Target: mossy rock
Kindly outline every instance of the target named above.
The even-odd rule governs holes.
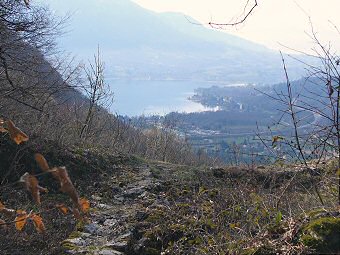
[[[73,231],[69,236],[70,239],[77,238],[81,237],[82,233],[78,231]]]
[[[300,241],[305,245],[313,250],[318,253],[340,253],[340,218],[330,217],[323,217],[317,219],[311,220],[307,225],[303,227],[302,232],[300,236]]]
[[[61,244],[62,248],[66,251],[71,251],[71,250],[75,251],[79,250],[79,247],[76,245],[68,241],[63,241]]]

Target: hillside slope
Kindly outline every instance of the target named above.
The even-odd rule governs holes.
[[[26,147],[22,152],[19,163],[23,167],[10,175],[14,180],[28,169],[38,170],[30,155],[37,151],[43,153],[51,165],[65,165],[78,191],[90,200],[91,208],[89,216],[90,222],[77,222],[69,215],[64,216],[58,212],[42,213],[47,230],[44,235],[35,232],[28,226],[19,234],[12,226],[7,229],[7,235],[2,237],[0,247],[3,254],[99,254],[103,255],[144,254],[223,254],[227,252],[245,254],[259,254],[292,252],[296,254],[304,254],[312,249],[332,252],[340,250],[336,237],[339,233],[338,228],[321,234],[326,235],[328,241],[321,244],[311,242],[302,243],[308,232],[305,228],[310,221],[328,219],[335,224],[340,223],[339,213],[333,210],[333,198],[326,194],[330,187],[326,181],[333,170],[331,166],[326,166],[321,176],[311,176],[308,171],[300,166],[270,166],[248,169],[236,167],[222,168],[191,167],[184,165],[177,165],[156,161],[147,161],[133,156],[112,154],[98,149],[75,148],[62,148],[51,142],[42,145]],[[24,203],[26,208],[32,208],[32,202],[28,202],[25,192],[20,186],[6,185],[2,188],[2,200],[9,206],[20,208],[19,203]],[[41,176],[39,182],[50,189],[50,194],[42,195],[42,208],[49,207],[56,201],[64,200],[49,178]],[[320,205],[313,191],[314,184],[318,185],[324,197],[325,207],[316,210]],[[6,166],[7,158],[3,154],[12,155],[11,147],[7,146],[8,151],[1,154],[0,164]]]
[[[227,33],[192,24],[187,19],[183,14],[173,13],[157,13],[147,10],[128,0],[95,1],[91,0],[85,2],[77,0],[67,4],[68,8],[72,14],[71,21],[68,28],[70,33],[60,40],[62,48],[66,49],[84,60],[92,57],[93,53],[99,44],[105,59],[108,75],[117,79],[160,79],[201,80],[235,82],[268,83],[282,81],[282,67],[279,52],[274,51],[257,44]],[[304,70],[300,64],[288,61],[291,78],[299,78]],[[61,1],[50,1],[51,8],[57,10],[61,13],[65,12],[65,3]]]

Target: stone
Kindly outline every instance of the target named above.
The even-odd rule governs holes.
[[[116,225],[117,221],[116,219],[106,219],[103,224],[105,226],[111,227],[115,225]]]
[[[102,250],[97,254],[100,255],[123,255],[123,253],[115,250],[108,249],[104,249]]]
[[[99,204],[98,203],[96,207],[100,209],[107,210],[112,209],[112,206],[106,204],[100,203]]]
[[[114,198],[114,199],[119,201],[122,202],[124,201],[124,197],[119,195],[115,195]]]
[[[99,196],[93,195],[90,197],[94,200],[99,201],[103,199]]]
[[[141,252],[145,247],[146,243],[150,240],[149,239],[144,237],[140,239],[139,238],[138,242],[135,243],[133,247],[134,252],[137,254],[141,253]]]
[[[68,244],[72,244],[74,246],[79,246],[79,247],[87,245],[87,242],[81,238],[79,237],[80,238],[65,239],[67,240],[63,241],[63,245]]]
[[[127,247],[128,249],[128,242],[126,241],[119,241],[121,242],[116,242],[109,244],[106,245],[106,247],[112,248],[112,249],[123,252],[126,251]]]
[[[140,195],[138,196],[141,198],[147,198],[150,193],[147,191],[144,192]]]
[[[84,232],[92,234],[94,234],[98,232],[98,229],[101,227],[97,224],[95,223],[91,223],[84,226]]]
[[[128,232],[122,235],[117,238],[119,240],[125,240],[131,237],[132,233],[133,232]]]
[[[142,194],[145,190],[145,188],[143,187],[136,187],[132,188],[126,191],[124,194],[125,197],[132,198],[132,199],[136,198]]]
[[[160,182],[153,182],[155,183],[151,183],[149,186],[149,190],[155,192],[161,192],[164,188],[164,184]]]
[[[92,235],[89,233],[80,232],[82,233],[80,234],[83,239],[88,238]]]

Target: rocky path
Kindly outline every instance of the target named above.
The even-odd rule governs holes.
[[[91,223],[86,225],[77,227],[78,230],[72,233],[69,238],[62,243],[62,245],[66,254],[87,254],[110,255],[133,254],[138,254],[139,245],[143,245],[143,242],[131,244],[134,233],[135,225],[144,220],[147,216],[148,208],[162,204],[161,193],[162,182],[154,177],[147,165],[133,167],[130,171],[122,170],[123,176],[118,177],[107,177],[112,179],[112,184],[111,189],[101,196],[93,195],[91,200],[92,204],[91,217]],[[119,180],[125,180],[120,183]]]

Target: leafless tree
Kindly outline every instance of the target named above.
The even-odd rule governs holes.
[[[86,138],[86,134],[90,132],[94,116],[96,111],[100,111],[100,108],[107,108],[112,101],[113,97],[113,93],[112,93],[109,85],[105,83],[104,76],[104,63],[101,58],[99,46],[97,52],[97,53],[94,57],[94,63],[89,63],[88,67],[84,66],[84,70],[87,80],[87,84],[83,88],[87,97],[89,98],[88,107],[85,119],[81,128],[80,133],[80,138]]]
[[[28,1],[10,0],[4,0],[0,2],[0,82],[1,86],[0,90],[1,106],[7,107],[6,102],[10,103],[14,101],[37,111],[41,111],[52,98],[61,91],[63,87],[68,88],[67,84],[56,71],[59,71],[60,62],[56,65],[52,67],[47,61],[48,57],[54,55],[55,43],[56,36],[60,35],[65,19],[58,19],[46,8],[33,5],[27,8]]]
[[[286,91],[280,90],[272,94],[266,93],[266,94],[281,105],[280,110],[282,114],[281,118],[275,126],[275,131],[270,142],[274,145],[282,144],[280,154],[288,156],[301,162],[309,171],[311,175],[316,176],[321,175],[319,165],[326,161],[336,159],[337,163],[337,169],[340,169],[340,129],[339,125],[340,111],[340,63],[340,57],[332,50],[330,46],[321,42],[313,31],[311,37],[315,43],[314,53],[308,55],[318,60],[319,64],[313,65],[306,63],[308,73],[304,83],[294,83],[289,80],[287,67],[283,58],[282,59],[284,72],[286,77]],[[338,175],[336,182],[335,177],[330,179],[321,180],[333,185],[337,182],[338,190],[337,198],[340,205],[340,179]],[[318,190],[318,184],[313,185],[322,204],[323,200]],[[278,134],[280,129],[285,132]],[[286,119],[290,119],[289,123]]]

